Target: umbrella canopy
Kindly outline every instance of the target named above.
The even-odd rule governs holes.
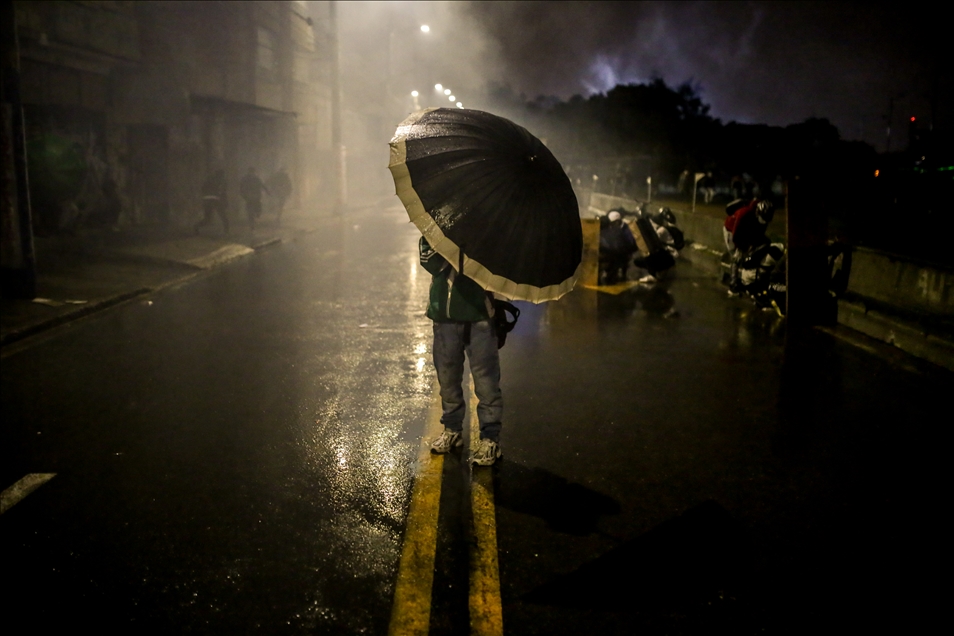
[[[431,245],[457,269],[489,291],[509,299],[541,302],[557,299],[572,289],[578,277],[582,251],[582,232],[576,195],[560,164],[539,139],[511,121],[479,110],[439,108],[419,111],[402,122],[391,141],[390,167],[398,195],[412,220]]]

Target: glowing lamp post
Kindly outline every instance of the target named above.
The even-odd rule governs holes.
[[[387,57],[386,72],[387,70],[386,85],[386,93],[389,101],[396,98],[393,84],[394,80],[393,57],[394,59],[394,42],[395,36],[399,31],[392,29],[388,35]],[[420,110],[418,96],[418,91],[412,91],[412,95],[414,102],[414,106],[415,110]],[[423,34],[429,34],[431,30],[430,26],[426,24],[419,25],[419,31]]]
[[[693,188],[692,208],[692,212],[695,213],[697,193],[698,187],[698,183],[702,178],[706,176],[706,173],[695,173],[694,177]]]

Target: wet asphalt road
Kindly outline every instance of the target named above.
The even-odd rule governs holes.
[[[2,359],[2,487],[32,472],[58,475],[0,517],[5,614],[26,620],[31,629],[92,626],[136,633],[387,633],[418,445],[432,394],[430,326],[423,313],[429,279],[417,263],[416,232],[400,209],[359,213],[305,237],[224,267],[199,279],[60,330]],[[947,562],[942,546],[942,432],[950,374],[908,372],[822,333],[787,334],[778,318],[726,297],[716,282],[681,262],[675,277],[653,289],[610,295],[580,289],[558,303],[527,307],[502,353],[505,458],[493,471],[504,631],[515,634],[646,633],[794,633],[871,628],[910,631],[929,625],[943,594],[928,573]],[[430,633],[468,634],[469,470],[452,454],[444,464]]]

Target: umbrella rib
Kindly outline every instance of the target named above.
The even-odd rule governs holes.
[[[398,193],[410,217],[435,248],[453,263],[462,257],[459,242],[468,246],[463,258],[466,274],[484,287],[508,297],[539,302],[558,298],[573,288],[580,271],[580,254],[571,254],[581,245],[579,228],[577,204],[561,166],[558,175],[551,164],[559,165],[546,148],[524,128],[488,113],[458,109],[437,109],[412,115],[399,128],[392,142],[391,170]],[[503,267],[507,275],[493,273],[487,265],[496,266],[521,258],[515,268]],[[526,159],[528,151],[541,158],[539,164],[529,165]],[[562,272],[575,263],[575,270],[568,276]],[[517,281],[537,281],[536,285]]]

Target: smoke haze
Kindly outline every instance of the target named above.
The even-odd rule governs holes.
[[[560,98],[605,91],[620,83],[643,82],[659,76],[671,85],[690,82],[699,89],[716,117],[740,122],[785,125],[813,117],[827,117],[839,127],[843,136],[882,145],[889,99],[895,96],[897,127],[911,114],[927,120],[931,115],[931,92],[941,94],[935,118],[943,128],[951,124],[944,118],[950,98],[950,71],[932,63],[940,41],[932,36],[932,22],[909,5],[786,3],[529,2],[342,3],[343,15],[351,15],[350,27],[376,31],[378,44],[389,29],[402,33],[392,45],[395,63],[419,66],[417,73],[406,73],[407,85],[450,84],[476,105],[489,83],[508,85],[531,99],[541,94]],[[415,28],[428,20],[434,29],[424,38]]]

